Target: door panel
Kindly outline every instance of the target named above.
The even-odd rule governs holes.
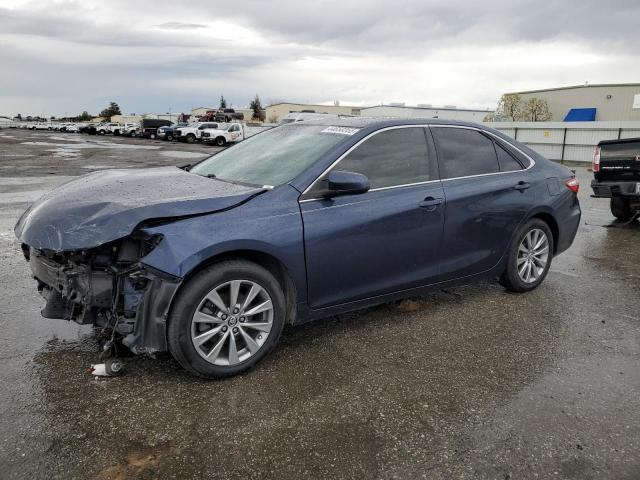
[[[438,127],[430,128],[435,142],[446,202],[441,271],[444,281],[484,272],[492,268],[500,261],[508,246],[513,233],[535,202],[535,189],[532,184],[531,174],[489,136],[474,128],[468,127]]]
[[[376,190],[358,195],[353,195],[324,200],[315,200],[301,203],[304,229],[309,301],[311,308],[315,309],[347,302],[437,281],[444,219],[444,194],[441,182],[436,181],[418,185]]]
[[[516,172],[443,181],[446,203],[446,218],[443,245],[443,255],[442,270],[444,280],[480,273],[489,269],[496,265],[506,250],[512,235],[535,201],[535,188],[521,188],[531,182],[529,170]]]

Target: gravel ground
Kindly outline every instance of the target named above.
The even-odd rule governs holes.
[[[11,230],[19,215],[35,198],[72,176],[105,168],[189,163],[217,150],[212,147],[130,139],[5,130],[0,133],[0,286],[2,293],[0,316],[0,477],[81,479],[166,478],[276,479],[325,478],[514,478],[629,479],[640,478],[640,247],[640,225],[614,226],[606,201],[589,197],[590,174],[584,167],[576,170],[582,186],[583,221],[572,249],[555,259],[550,274],[540,288],[528,294],[510,294],[495,283],[467,286],[284,330],[280,346],[257,368],[237,378],[206,382],[188,375],[169,357],[127,359],[126,376],[94,381],[85,369],[97,359],[96,341],[90,328],[39,317],[42,304]]]

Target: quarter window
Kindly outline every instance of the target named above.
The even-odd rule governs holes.
[[[495,146],[500,169],[500,171],[514,171],[523,169],[522,165],[508,152],[497,142],[495,142]]]
[[[424,129],[419,127],[399,128],[387,130],[376,134],[366,140],[352,151],[335,166],[334,170],[349,171],[364,174],[369,180],[372,189],[417,183],[437,179],[433,162],[429,157],[427,143]]]
[[[476,130],[460,128],[450,128],[436,127],[431,129],[436,142],[441,175],[443,179],[485,174],[499,172],[499,167],[495,149],[491,140]]]

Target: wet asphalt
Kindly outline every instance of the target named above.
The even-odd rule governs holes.
[[[187,374],[168,356],[126,358],[126,375],[97,381],[85,372],[98,356],[97,344],[91,327],[40,318],[41,301],[11,230],[20,214],[35,198],[71,176],[105,168],[190,163],[216,150],[207,146],[2,129],[0,141],[0,478],[84,479],[167,478],[275,479],[334,478],[640,479],[640,223],[622,227],[614,223],[605,200],[589,198],[590,171],[577,168],[584,217],[572,249],[554,259],[549,276],[535,292],[511,295],[496,283],[476,284],[285,329],[279,346],[260,366],[241,376],[221,381],[203,381]]]

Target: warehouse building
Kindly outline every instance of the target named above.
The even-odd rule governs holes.
[[[487,109],[483,110],[477,109],[464,109],[453,106],[438,107],[434,107],[430,105],[406,106],[403,104],[389,104],[362,108],[360,115],[368,117],[382,117],[405,118],[435,118],[457,120],[478,122],[482,122],[485,117],[494,113],[492,110]]]
[[[626,84],[600,84],[573,86],[548,89],[514,92],[520,95],[523,103],[535,97],[546,101],[552,116],[551,121],[640,121],[640,83],[628,83]]]
[[[363,107],[351,106],[330,105],[308,104],[284,103],[277,103],[266,106],[266,118],[268,122],[278,123],[285,117],[291,113],[327,113],[339,115],[351,115],[355,116],[360,115],[361,109]]]

